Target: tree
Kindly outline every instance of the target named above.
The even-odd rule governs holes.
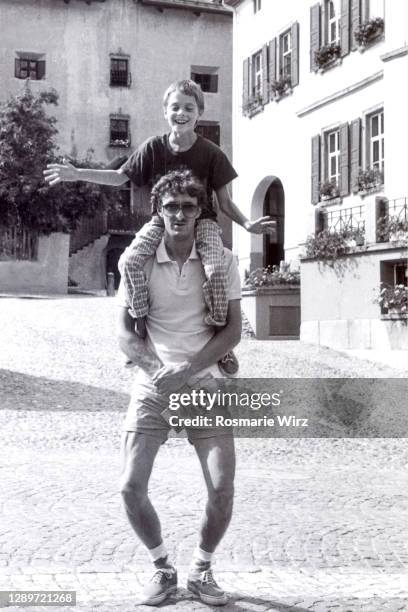
[[[115,207],[117,196],[112,188],[86,183],[63,183],[53,187],[48,186],[43,179],[43,171],[48,163],[61,161],[54,139],[58,132],[56,118],[47,115],[46,108],[51,105],[58,105],[58,95],[55,90],[45,91],[34,95],[27,85],[23,92],[0,105],[0,225],[7,228],[16,227],[46,234],[56,231],[67,232],[76,228],[79,219],[84,216],[91,217],[110,207]],[[76,166],[101,167],[101,164],[92,163],[89,157],[84,160],[71,160]]]

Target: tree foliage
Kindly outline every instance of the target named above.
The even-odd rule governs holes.
[[[58,95],[54,90],[46,91],[34,95],[27,86],[22,93],[9,99],[6,103],[0,105],[0,225],[7,227],[15,226],[46,233],[57,231],[67,232],[75,228],[79,219],[84,216],[91,217],[107,208],[114,208],[117,196],[112,188],[88,183],[63,183],[50,187],[44,182],[43,173],[47,163],[62,162],[54,139],[58,133],[56,118],[47,114],[47,107],[58,104]],[[81,167],[102,167],[88,158],[81,160],[71,160],[74,165]]]

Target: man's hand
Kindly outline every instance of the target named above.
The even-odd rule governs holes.
[[[189,362],[183,362],[178,364],[165,366],[161,368],[152,376],[152,380],[160,393],[166,394],[177,391],[186,385],[192,374]]]
[[[254,221],[249,221],[245,224],[245,228],[248,232],[256,234],[260,234],[264,233],[271,234],[275,234],[277,227],[276,220],[274,220],[269,216],[265,216],[259,218]]]
[[[46,182],[51,186],[53,186],[61,182],[72,182],[78,180],[78,173],[76,168],[70,163],[64,159],[62,164],[48,164],[47,169],[43,171],[43,174]]]

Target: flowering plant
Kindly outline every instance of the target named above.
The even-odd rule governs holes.
[[[379,294],[375,297],[374,302],[379,304],[382,308],[389,309],[395,309],[403,313],[408,313],[408,287],[402,284],[392,286],[381,282]]]
[[[259,268],[250,273],[244,284],[244,288],[253,289],[260,287],[282,285],[300,285],[300,271],[289,271],[288,266],[281,269],[277,266],[270,266],[265,268]]]
[[[377,168],[369,168],[365,170],[361,169],[360,168],[357,179],[358,191],[366,191],[370,189],[378,187],[383,184],[384,180],[384,175],[383,171]]]
[[[371,40],[379,35],[383,32],[384,28],[384,20],[378,16],[377,18],[372,18],[365,22],[360,24],[356,30],[354,35],[357,43],[363,46],[368,44]]]
[[[129,147],[130,145],[130,139],[126,138],[128,139],[117,139],[111,140],[110,145],[110,146],[119,147]]]
[[[247,101],[244,103],[242,108],[243,110],[243,114],[245,115],[249,115],[249,116],[257,109],[261,107],[263,107],[263,99],[261,94],[259,93],[258,93],[248,97]]]
[[[272,80],[270,87],[271,89],[272,94],[276,96],[279,96],[291,89],[291,79],[288,77],[283,77],[279,80]]]
[[[321,183],[319,187],[319,192],[322,197],[326,198],[330,198],[335,197],[339,195],[339,191],[337,185],[334,181],[326,181],[322,183]]]
[[[386,215],[379,218],[377,222],[377,239],[380,241],[406,241],[408,234],[408,219],[400,219],[396,216],[390,216]]]
[[[319,67],[322,68],[331,61],[339,57],[340,56],[341,48],[338,43],[331,43],[321,47],[318,51],[315,52],[315,60]]]
[[[308,237],[305,244],[306,256],[312,258],[320,260],[331,265],[333,265],[338,256],[347,252],[350,248],[350,240],[356,241],[354,246],[361,246],[364,242],[364,232],[358,228],[349,228],[340,232],[332,231],[326,229],[316,234]]]

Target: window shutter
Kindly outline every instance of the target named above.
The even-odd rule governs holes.
[[[340,158],[340,166],[339,191],[341,196],[345,196],[349,194],[349,128],[348,123],[343,123],[345,124],[340,125],[339,132]]]
[[[20,73],[21,65],[20,60],[19,58],[15,58],[15,78],[20,78]]]
[[[320,183],[320,155],[321,151],[320,146],[320,135],[316,135],[312,137],[311,146],[311,198],[312,204],[317,204],[320,200],[320,195],[319,191]]]
[[[291,86],[293,87],[299,84],[299,22],[292,23],[291,32],[292,45],[291,66]]]
[[[316,71],[318,67],[315,58],[315,52],[319,50],[321,42],[320,14],[321,8],[319,2],[310,8],[310,71]]]
[[[350,129],[350,177],[351,189],[353,193],[357,193],[358,189],[358,175],[361,164],[361,119],[357,118],[351,122]]]
[[[277,41],[276,37],[269,42],[269,81],[271,84],[273,80],[276,80],[277,65],[276,64]]]
[[[45,61],[43,60],[37,62],[37,77],[39,80],[44,78],[45,76]]]
[[[354,35],[357,29],[360,24],[361,18],[361,0],[351,0],[351,49],[354,50],[358,47]]]
[[[210,77],[210,92],[215,93],[219,92],[218,91],[218,74],[211,74]]]
[[[269,101],[268,73],[268,46],[269,45],[265,44],[262,49],[262,98],[263,104],[267,104]]]
[[[249,97],[250,77],[249,71],[250,67],[250,58],[244,59],[243,66],[243,106],[245,109],[249,101]]]
[[[341,6],[340,29],[340,36],[341,54],[342,58],[350,52],[350,0],[341,0]]]

